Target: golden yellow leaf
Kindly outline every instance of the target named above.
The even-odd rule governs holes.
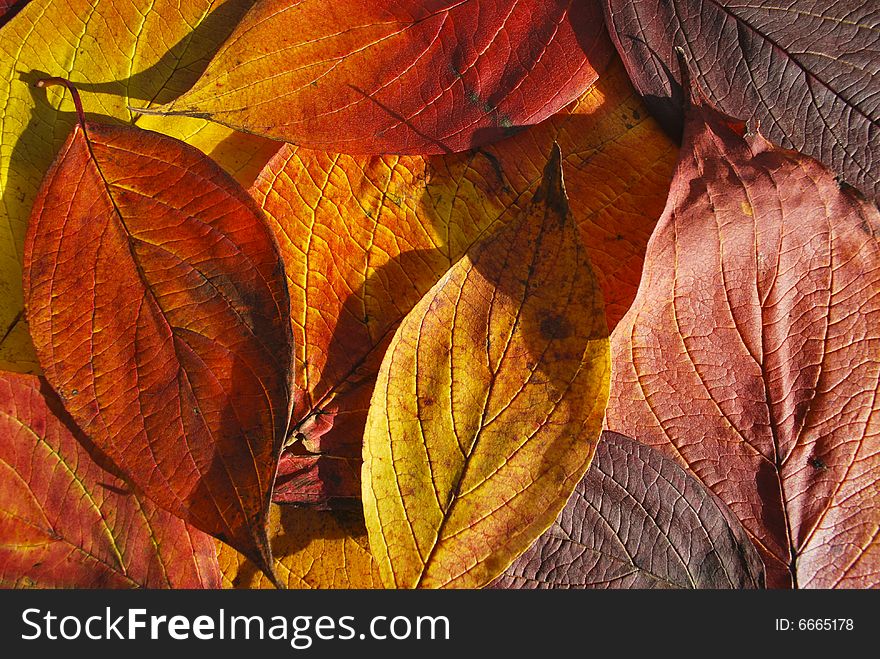
[[[289,588],[339,589],[344,588],[374,588],[380,586],[377,566],[369,551],[363,519],[360,513],[319,511],[272,505],[270,512],[270,541],[276,561],[276,572],[282,582]],[[223,588],[274,588],[264,573],[242,555],[224,543],[217,541],[218,557],[222,573]]]
[[[481,587],[493,579],[551,525],[587,469],[595,450],[608,393],[610,370],[608,331],[601,292],[568,206],[563,184],[560,149],[557,145],[530,206],[514,221],[460,259],[403,320],[385,354],[371,402],[364,439],[363,501],[370,542],[385,587]]]
[[[22,314],[21,253],[27,219],[40,182],[75,121],[72,100],[56,90],[35,89],[34,84],[40,78],[59,76],[69,79],[80,89],[85,111],[92,117],[111,122],[141,122],[127,106],[165,103],[187,90],[203,71],[214,52],[253,0],[157,0],[148,4],[125,0],[33,0],[4,26],[0,43],[0,198],[0,368],[28,372],[39,369]],[[149,126],[179,137],[188,134],[196,146],[211,145],[211,151],[219,156],[219,163],[234,173],[244,170],[251,157],[256,166],[263,141],[234,136],[228,129],[198,129],[207,122],[169,120]],[[234,154],[246,142],[253,156]],[[237,148],[219,148],[230,140]]]

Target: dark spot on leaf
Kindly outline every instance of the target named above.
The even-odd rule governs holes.
[[[548,313],[540,320],[540,334],[546,339],[565,339],[571,336],[572,332],[572,327],[568,320],[563,316],[552,313]]]
[[[500,190],[506,193],[511,192],[510,188],[506,185],[502,165],[498,158],[492,153],[483,149],[479,148],[474,151],[474,156],[483,156],[492,168],[493,172],[497,178],[497,183]]]
[[[818,471],[826,471],[828,468],[824,461],[816,456],[811,456],[808,461],[808,464],[814,469]]]

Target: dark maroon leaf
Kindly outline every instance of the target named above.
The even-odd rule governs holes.
[[[739,119],[758,121],[762,134],[772,141],[819,159],[876,202],[880,197],[880,4],[875,0],[737,0],[605,0],[607,22],[613,39],[638,90],[646,97],[649,106],[666,125],[681,132],[681,76],[674,48],[682,48],[695,81],[716,108]]]
[[[764,565],[744,530],[730,511],[695,479],[664,455],[621,434],[605,431],[592,465],[552,527],[492,585],[501,588],[759,588],[764,586]]]

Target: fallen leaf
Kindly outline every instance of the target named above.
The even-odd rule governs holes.
[[[481,587],[496,577],[552,523],[588,467],[598,440],[609,380],[609,341],[601,293],[569,209],[563,184],[560,148],[555,146],[539,189],[523,215],[460,259],[402,321],[385,355],[372,399],[364,437],[363,500],[370,545],[385,587]]]
[[[36,90],[34,84],[38,79],[59,76],[72,80],[83,93],[83,102],[88,116],[110,122],[141,122],[127,106],[166,103],[190,87],[202,72],[215,51],[253,0],[156,0],[147,4],[126,0],[32,0],[4,27],[0,43],[0,184],[0,296],[0,369],[37,373],[39,367],[22,313],[21,260],[27,221],[40,182],[77,120],[71,101],[55,90]],[[176,127],[185,125],[177,119],[150,124],[166,132],[177,133]],[[227,163],[228,151],[211,154],[221,157],[220,164],[235,170],[236,155]],[[249,138],[230,137],[242,145]],[[186,130],[193,131],[191,119]]]
[[[771,145],[758,135],[741,137],[718,112],[702,105],[693,109],[686,125],[684,145],[667,206],[649,245],[643,278],[636,300],[612,336],[613,381],[606,426],[658,447],[685,465],[732,510],[760,548],[771,587],[864,587],[880,585],[880,511],[876,504],[880,459],[877,422],[880,417],[880,214],[873,204],[861,201],[816,160]]]
[[[539,123],[567,105],[595,81],[613,51],[603,29],[602,10],[597,0],[431,0],[402,0],[392,3],[364,0],[328,4],[325,0],[263,0],[254,6],[219,51],[193,89],[158,111],[210,119],[235,128],[318,149],[355,153],[437,154],[461,151],[498,140],[522,126]]]
[[[212,539],[157,507],[118,476],[101,468],[107,459],[97,453],[63,409],[58,398],[45,382],[34,376],[4,374],[0,376],[0,587],[77,588],[220,588],[220,573]]]
[[[664,455],[625,436],[605,431],[590,468],[552,527],[492,584],[496,588],[759,588],[764,586],[764,566],[749,537],[733,514],[695,479]]]
[[[284,146],[263,172],[250,192],[262,207],[278,239],[285,260],[291,297],[297,390],[292,432],[309,452],[361,459],[362,437],[369,401],[384,351],[399,322],[456,261],[485,236],[516,218],[527,204],[541,179],[541,166],[555,139],[562,146],[573,217],[578,223],[605,300],[608,323],[612,328],[631,303],[638,285],[645,246],[665,201],[675,159],[675,148],[650,118],[631,86],[618,60],[580,100],[552,119],[492,146],[465,154],[430,157],[353,157]],[[275,501],[303,503],[288,493],[275,492]],[[279,479],[287,467],[282,461]]]
[[[270,537],[277,570],[282,582],[289,589],[368,589],[381,587],[377,567],[370,554],[362,514],[350,512],[330,512],[301,509],[290,506],[272,506],[270,518]],[[217,550],[224,588],[248,589],[253,588],[274,588],[273,584],[246,558],[227,545],[218,541]]]
[[[683,48],[694,79],[717,109],[741,120],[753,119],[767,139],[819,159],[873,199],[880,202],[880,9],[873,0],[790,0],[782,3],[765,0],[736,1],[666,0],[605,0],[607,22],[613,39],[638,90],[667,125],[681,125],[682,91],[676,47]]]
[[[275,241],[247,193],[199,151],[172,138],[130,127],[83,122],[75,127],[37,195],[26,239],[24,283],[28,318],[38,356],[48,379],[77,423],[152,500],[200,529],[225,540],[262,565],[270,565],[265,524],[276,465],[289,420],[292,353],[288,297],[283,266]]]

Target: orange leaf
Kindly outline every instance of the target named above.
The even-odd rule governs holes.
[[[0,587],[81,588],[219,588],[220,574],[212,539],[161,509],[134,491],[123,479],[101,467],[107,463],[72,422],[54,392],[36,376],[0,375]]]
[[[83,122],[75,127],[45,179],[35,203],[26,238],[24,283],[28,319],[39,359],[48,379],[75,420],[152,500],[201,529],[230,543],[268,570],[271,560],[264,527],[277,460],[290,415],[290,318],[283,266],[271,233],[245,191],[203,154],[177,140],[134,128]]]
[[[254,0],[152,0],[145,2],[126,0],[34,0],[18,4],[0,39],[0,179],[0,369],[31,373],[39,372],[36,354],[23,317],[22,256],[28,218],[42,179],[77,120],[72,101],[59,89],[38,90],[33,85],[39,79],[59,75],[71,80],[84,95],[83,106],[90,117],[105,123],[129,123],[175,136],[207,152],[221,166],[247,185],[253,182],[254,170],[267,162],[266,140],[242,135],[216,124],[192,118],[135,116],[128,107],[134,105],[156,105],[168,102],[191,87]]]
[[[353,153],[390,153],[431,154],[456,152],[498,140],[522,126],[538,123],[567,105],[591,85],[614,51],[604,30],[602,10],[597,0],[484,0],[351,0],[329,3],[324,0],[264,0],[255,5],[224,44],[193,89],[158,111],[209,119],[244,131],[316,148]]]
[[[650,118],[632,89],[621,64],[617,61],[591,90],[563,113],[510,139],[467,154],[430,157],[357,157],[320,153],[285,145],[251,189],[278,237],[288,274],[296,349],[297,396],[293,426],[308,451],[359,458],[366,412],[382,355],[399,322],[440,277],[478,241],[515,218],[528,203],[540,179],[541,165],[556,139],[562,148],[573,219],[577,222],[603,292],[609,325],[613,326],[631,303],[638,285],[645,246],[665,200],[676,149]]]
[[[688,467],[733,510],[762,552],[771,586],[822,587],[880,586],[880,508],[876,505],[880,470],[880,261],[880,212],[838,185],[830,172],[809,157],[769,145],[760,136],[740,137],[712,108],[696,107],[687,120],[685,142],[667,206],[649,246],[643,280],[632,308],[615,330],[612,341],[614,371],[607,426],[659,447]]]

